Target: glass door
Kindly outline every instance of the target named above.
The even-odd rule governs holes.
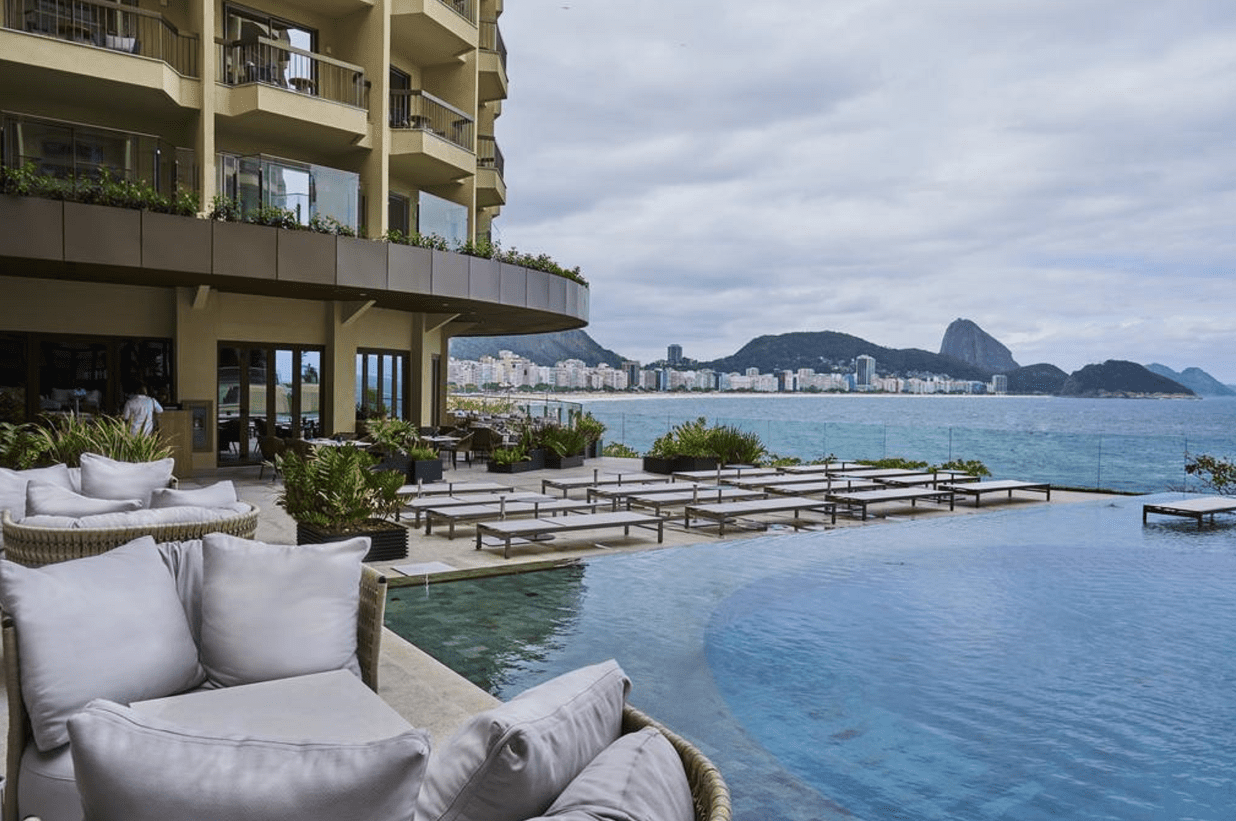
[[[319,391],[323,349],[314,347],[230,343],[219,346],[218,371],[218,464],[256,464],[262,460],[262,438],[269,437],[288,439],[313,438],[322,434]]]

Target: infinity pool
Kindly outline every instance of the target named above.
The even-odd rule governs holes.
[[[562,570],[391,591],[387,625],[503,699],[561,672],[612,656],[634,679],[631,701],[692,739],[720,766],[730,785],[738,819],[1197,819],[1228,821],[1236,804],[1236,522],[1201,529],[1183,519],[1141,524],[1141,497],[1099,503],[1034,505],[1006,512],[733,541],[590,559],[587,564]]]

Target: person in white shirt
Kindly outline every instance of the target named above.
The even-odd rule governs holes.
[[[130,424],[131,432],[135,435],[152,433],[154,425],[154,415],[163,413],[163,409],[158,401],[147,395],[145,386],[139,384],[135,393],[130,396],[123,409],[122,418]]]

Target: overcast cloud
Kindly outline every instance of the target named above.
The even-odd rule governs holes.
[[[1223,381],[1236,383],[1236,281],[1236,3],[1231,0],[862,0],[726,2],[711,0],[510,0],[500,20],[509,55],[510,96],[495,129],[507,161],[508,204],[498,222],[503,246],[548,253],[566,266],[580,265],[592,288],[590,333],[599,343],[643,362],[663,357],[670,342],[698,360],[729,355],[755,335],[836,329],[887,346],[938,350],[944,329],[956,317],[970,318],[1009,347],[1019,363],[1053,362],[1068,371],[1110,358],[1204,368]]]

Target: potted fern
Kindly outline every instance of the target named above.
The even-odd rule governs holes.
[[[283,488],[276,501],[297,523],[297,544],[312,544],[343,540],[357,536],[370,536],[371,548],[364,561],[396,560],[407,556],[407,529],[400,524],[386,520],[400,507],[399,489],[405,482],[405,474],[390,470],[373,470],[378,459],[354,445],[317,448],[311,455],[303,457],[289,451],[277,457],[277,463],[284,478]]]
[[[372,443],[372,450],[379,458],[378,469],[395,470],[405,473],[409,483],[427,483],[442,480],[442,464],[437,450],[422,441],[416,428],[411,422],[398,419],[378,418],[368,421],[367,441]]]

